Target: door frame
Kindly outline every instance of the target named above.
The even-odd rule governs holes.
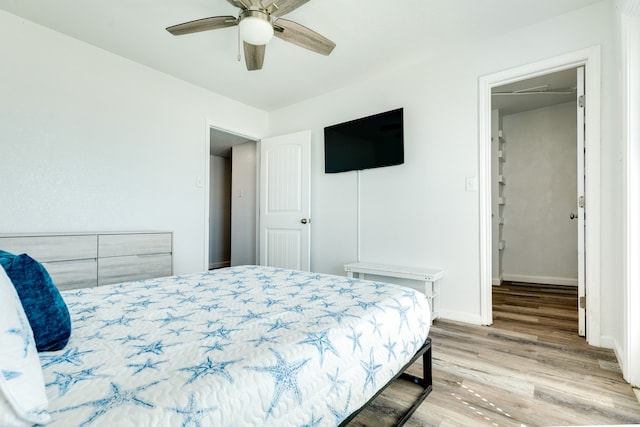
[[[480,306],[481,321],[482,325],[491,325],[493,321],[492,306],[492,285],[491,184],[491,88],[563,70],[584,66],[585,70],[586,113],[585,124],[585,172],[585,211],[588,219],[585,232],[585,266],[586,272],[585,283],[587,298],[586,324],[587,328],[586,340],[592,345],[600,346],[600,283],[601,270],[600,209],[600,138],[601,121],[600,117],[601,105],[601,46],[594,46],[589,48],[486,75],[480,77],[478,86],[479,140],[479,182],[480,276]],[[595,298],[588,297],[595,294]]]
[[[256,141],[256,150],[259,150],[260,137],[234,130],[210,120],[206,120],[206,126],[204,134],[203,153],[204,165],[204,179],[197,178],[196,187],[202,187],[200,183],[204,183],[204,215],[203,250],[204,255],[203,260],[203,271],[208,271],[209,267],[209,251],[210,229],[209,225],[210,207],[210,134],[212,129],[235,135],[240,137]],[[256,231],[258,228],[258,223],[259,219],[258,212],[256,212]],[[259,172],[256,174],[257,184],[259,184]],[[259,200],[257,198],[256,203],[256,211],[258,208],[258,204]],[[257,192],[256,197],[259,198],[259,192]],[[256,247],[256,257],[258,254],[258,250]],[[256,245],[260,244],[257,240]]]

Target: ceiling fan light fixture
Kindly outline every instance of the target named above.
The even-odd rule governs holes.
[[[261,11],[255,10],[244,10],[240,16],[239,28],[241,40],[254,45],[265,45],[272,39],[274,32],[269,15]]]

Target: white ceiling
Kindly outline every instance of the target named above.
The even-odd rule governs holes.
[[[492,109],[499,109],[503,116],[573,101],[577,100],[577,73],[576,68],[560,71],[529,79],[520,81],[497,87],[492,89]]]
[[[200,18],[221,15],[237,15],[238,9],[223,0],[0,0],[0,8],[55,30],[246,104],[269,111],[340,88],[388,69],[426,58],[468,42],[528,25],[600,1],[593,0],[313,0],[284,17],[323,34],[338,45],[331,55],[326,57],[274,38],[267,47],[264,68],[259,71],[247,71],[243,62],[237,62],[237,27],[175,37],[164,30],[168,26]]]

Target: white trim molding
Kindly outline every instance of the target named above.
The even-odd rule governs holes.
[[[601,338],[601,234],[600,230],[601,218],[600,207],[601,191],[600,184],[601,168],[600,161],[601,131],[601,46],[593,47],[487,75],[479,77],[479,169],[480,253],[481,319],[483,326],[492,324],[491,226],[491,88],[498,86],[563,70],[585,66],[587,99],[586,120],[586,144],[585,169],[588,171],[585,186],[586,209],[589,220],[586,226],[586,281],[587,309],[586,318],[587,340],[591,345],[600,346]]]
[[[640,257],[640,124],[637,119],[640,114],[640,59],[637,53],[640,49],[640,0],[625,1],[631,14],[622,14],[621,19],[621,63],[622,101],[623,183],[624,198],[623,215],[623,232],[624,246],[623,250],[624,314],[624,333],[623,342],[616,346],[617,353],[624,377],[627,381],[636,387],[640,386],[640,366],[637,362],[640,358],[640,290],[640,267],[637,261]]]

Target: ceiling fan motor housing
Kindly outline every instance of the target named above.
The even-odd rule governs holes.
[[[248,9],[242,11],[238,17],[241,38],[248,43],[255,45],[264,45],[270,41],[274,34],[271,16],[267,13],[261,10]]]

